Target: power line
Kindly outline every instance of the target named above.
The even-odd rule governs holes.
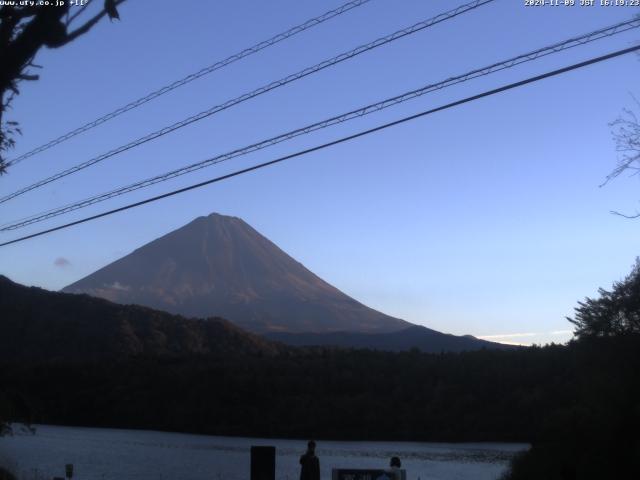
[[[584,67],[640,50],[639,45],[597,57],[575,64],[509,84],[475,95],[406,117],[326,143],[250,167],[166,193],[69,223],[38,232],[6,242],[0,243],[0,247],[16,243],[100,218],[156,201],[250,172],[270,166],[294,158],[298,157],[358,138],[441,111],[461,105],[551,77],[560,75]]]
[[[223,60],[218,61],[198,71],[188,75],[104,115],[95,120],[85,124],[7,162],[6,167],[14,165],[26,159],[51,148],[78,135],[94,128],[127,112],[202,77],[242,59],[261,51],[306,30],[311,28],[369,2],[371,0],[352,0],[335,9],[326,12],[288,30],[232,55]]]
[[[640,27],[640,19],[632,19],[557,43],[478,69],[392,97],[370,105],[299,128],[241,148],[152,177],[86,199],[18,220],[0,226],[0,231],[14,230],[80,209],[143,188],[241,156],[245,155],[306,134],[373,113],[426,94],[528,62],[568,49]]]
[[[406,28],[385,36],[307,68],[237,97],[168,126],[86,161],[23,188],[1,198],[1,204],[21,195],[84,169],[116,155],[163,136],[167,134],[239,104],[258,96],[355,57],[361,54],[392,42],[458,16],[495,0],[476,0],[468,3]]]

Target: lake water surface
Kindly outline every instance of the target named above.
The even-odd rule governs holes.
[[[292,440],[224,437],[145,431],[71,427],[40,425],[34,435],[19,432],[13,436],[0,438],[0,465],[8,466],[20,475],[20,480],[36,478],[50,479],[55,476],[64,477],[64,464],[74,463],[74,478],[81,480],[159,480],[163,479],[198,480],[249,480],[250,446],[255,445],[272,445],[276,447],[276,480],[297,480],[299,476],[298,458],[305,451],[306,441]],[[399,456],[407,473],[407,480],[494,480],[506,469],[511,456],[529,447],[525,444],[484,443],[449,444],[443,443],[318,441],[317,453],[320,458],[322,480],[331,480],[331,468],[386,468],[391,456]]]

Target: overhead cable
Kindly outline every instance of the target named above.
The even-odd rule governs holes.
[[[214,63],[154,91],[146,95],[66,133],[5,163],[7,167],[11,166],[57,145],[78,135],[94,128],[144,104],[202,77],[274,45],[293,36],[369,2],[371,0],[352,0],[335,9],[326,12],[288,30]]]
[[[317,151],[349,141],[438,112],[532,83],[604,61],[640,50],[640,45],[616,51],[575,64],[532,77],[475,95],[406,117],[329,142],[266,162],[262,163],[182,188],[121,207],[55,227],[18,238],[4,243],[0,243],[0,247],[20,242],[107,216],[189,191],[270,166]]]
[[[303,135],[376,112],[438,90],[519,65],[552,54],[617,34],[640,26],[640,19],[632,19],[532,51],[435,83],[429,84],[422,87],[312,124],[263,140],[241,148],[222,154],[158,175],[94,196],[21,219],[0,226],[0,231],[14,230],[77,210],[122,195],[202,169],[228,160],[254,152]]]
[[[103,161],[107,159],[170,133],[263,94],[355,57],[361,54],[423,30],[432,26],[463,14],[495,0],[476,0],[431,18],[385,36],[290,75],[220,104],[123,145],[27,186],[0,198],[0,204],[5,202]]]

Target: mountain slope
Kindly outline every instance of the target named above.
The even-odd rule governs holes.
[[[85,295],[72,295],[19,285],[0,275],[0,360],[20,361],[97,360],[108,358],[116,359],[142,355],[147,356],[232,355],[257,354],[270,355],[275,354],[282,348],[255,335],[247,333],[223,319],[194,320],[134,305],[125,306]]]
[[[406,328],[412,325],[369,308],[341,292],[308,270],[239,218],[213,214],[206,217],[200,217],[185,226],[149,243],[90,275],[64,288],[63,292],[88,294],[123,304],[138,304],[190,317],[221,316],[253,332],[309,332],[322,333],[342,331],[373,332],[391,332]]]
[[[483,340],[470,336],[457,336],[443,333],[421,326],[413,326],[400,331],[384,333],[335,332],[314,334],[277,332],[266,334],[266,338],[294,346],[330,346],[346,348],[367,349],[386,351],[407,351],[415,348],[426,353],[457,352],[479,350],[483,348],[492,349],[513,349],[518,347]]]

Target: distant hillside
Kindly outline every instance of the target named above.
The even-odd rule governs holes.
[[[311,272],[239,218],[213,214],[207,217],[200,217],[186,225],[155,240],[84,278],[66,287],[63,291],[71,293],[85,293],[123,304],[137,304],[186,316],[203,318],[211,316],[223,317],[248,330],[259,333],[270,332],[323,332],[352,331],[373,333],[397,331],[412,325],[408,322],[383,314],[364,305],[343,293]]]
[[[279,347],[255,335],[247,333],[223,319],[194,320],[134,305],[125,306],[84,295],[74,295],[47,291],[39,288],[21,286],[0,275],[0,359],[13,361],[94,360],[108,358],[122,358],[139,355],[152,356],[182,356],[197,355],[276,354]]]
[[[353,332],[336,332],[320,334],[290,333],[270,333],[265,336],[269,339],[279,341],[286,344],[296,346],[331,346],[360,349],[364,348],[385,351],[407,351],[415,348],[426,353],[457,352],[478,350],[483,348],[494,349],[513,349],[518,347],[481,340],[471,336],[457,336],[443,333],[420,326],[415,326],[396,332],[372,334]]]

